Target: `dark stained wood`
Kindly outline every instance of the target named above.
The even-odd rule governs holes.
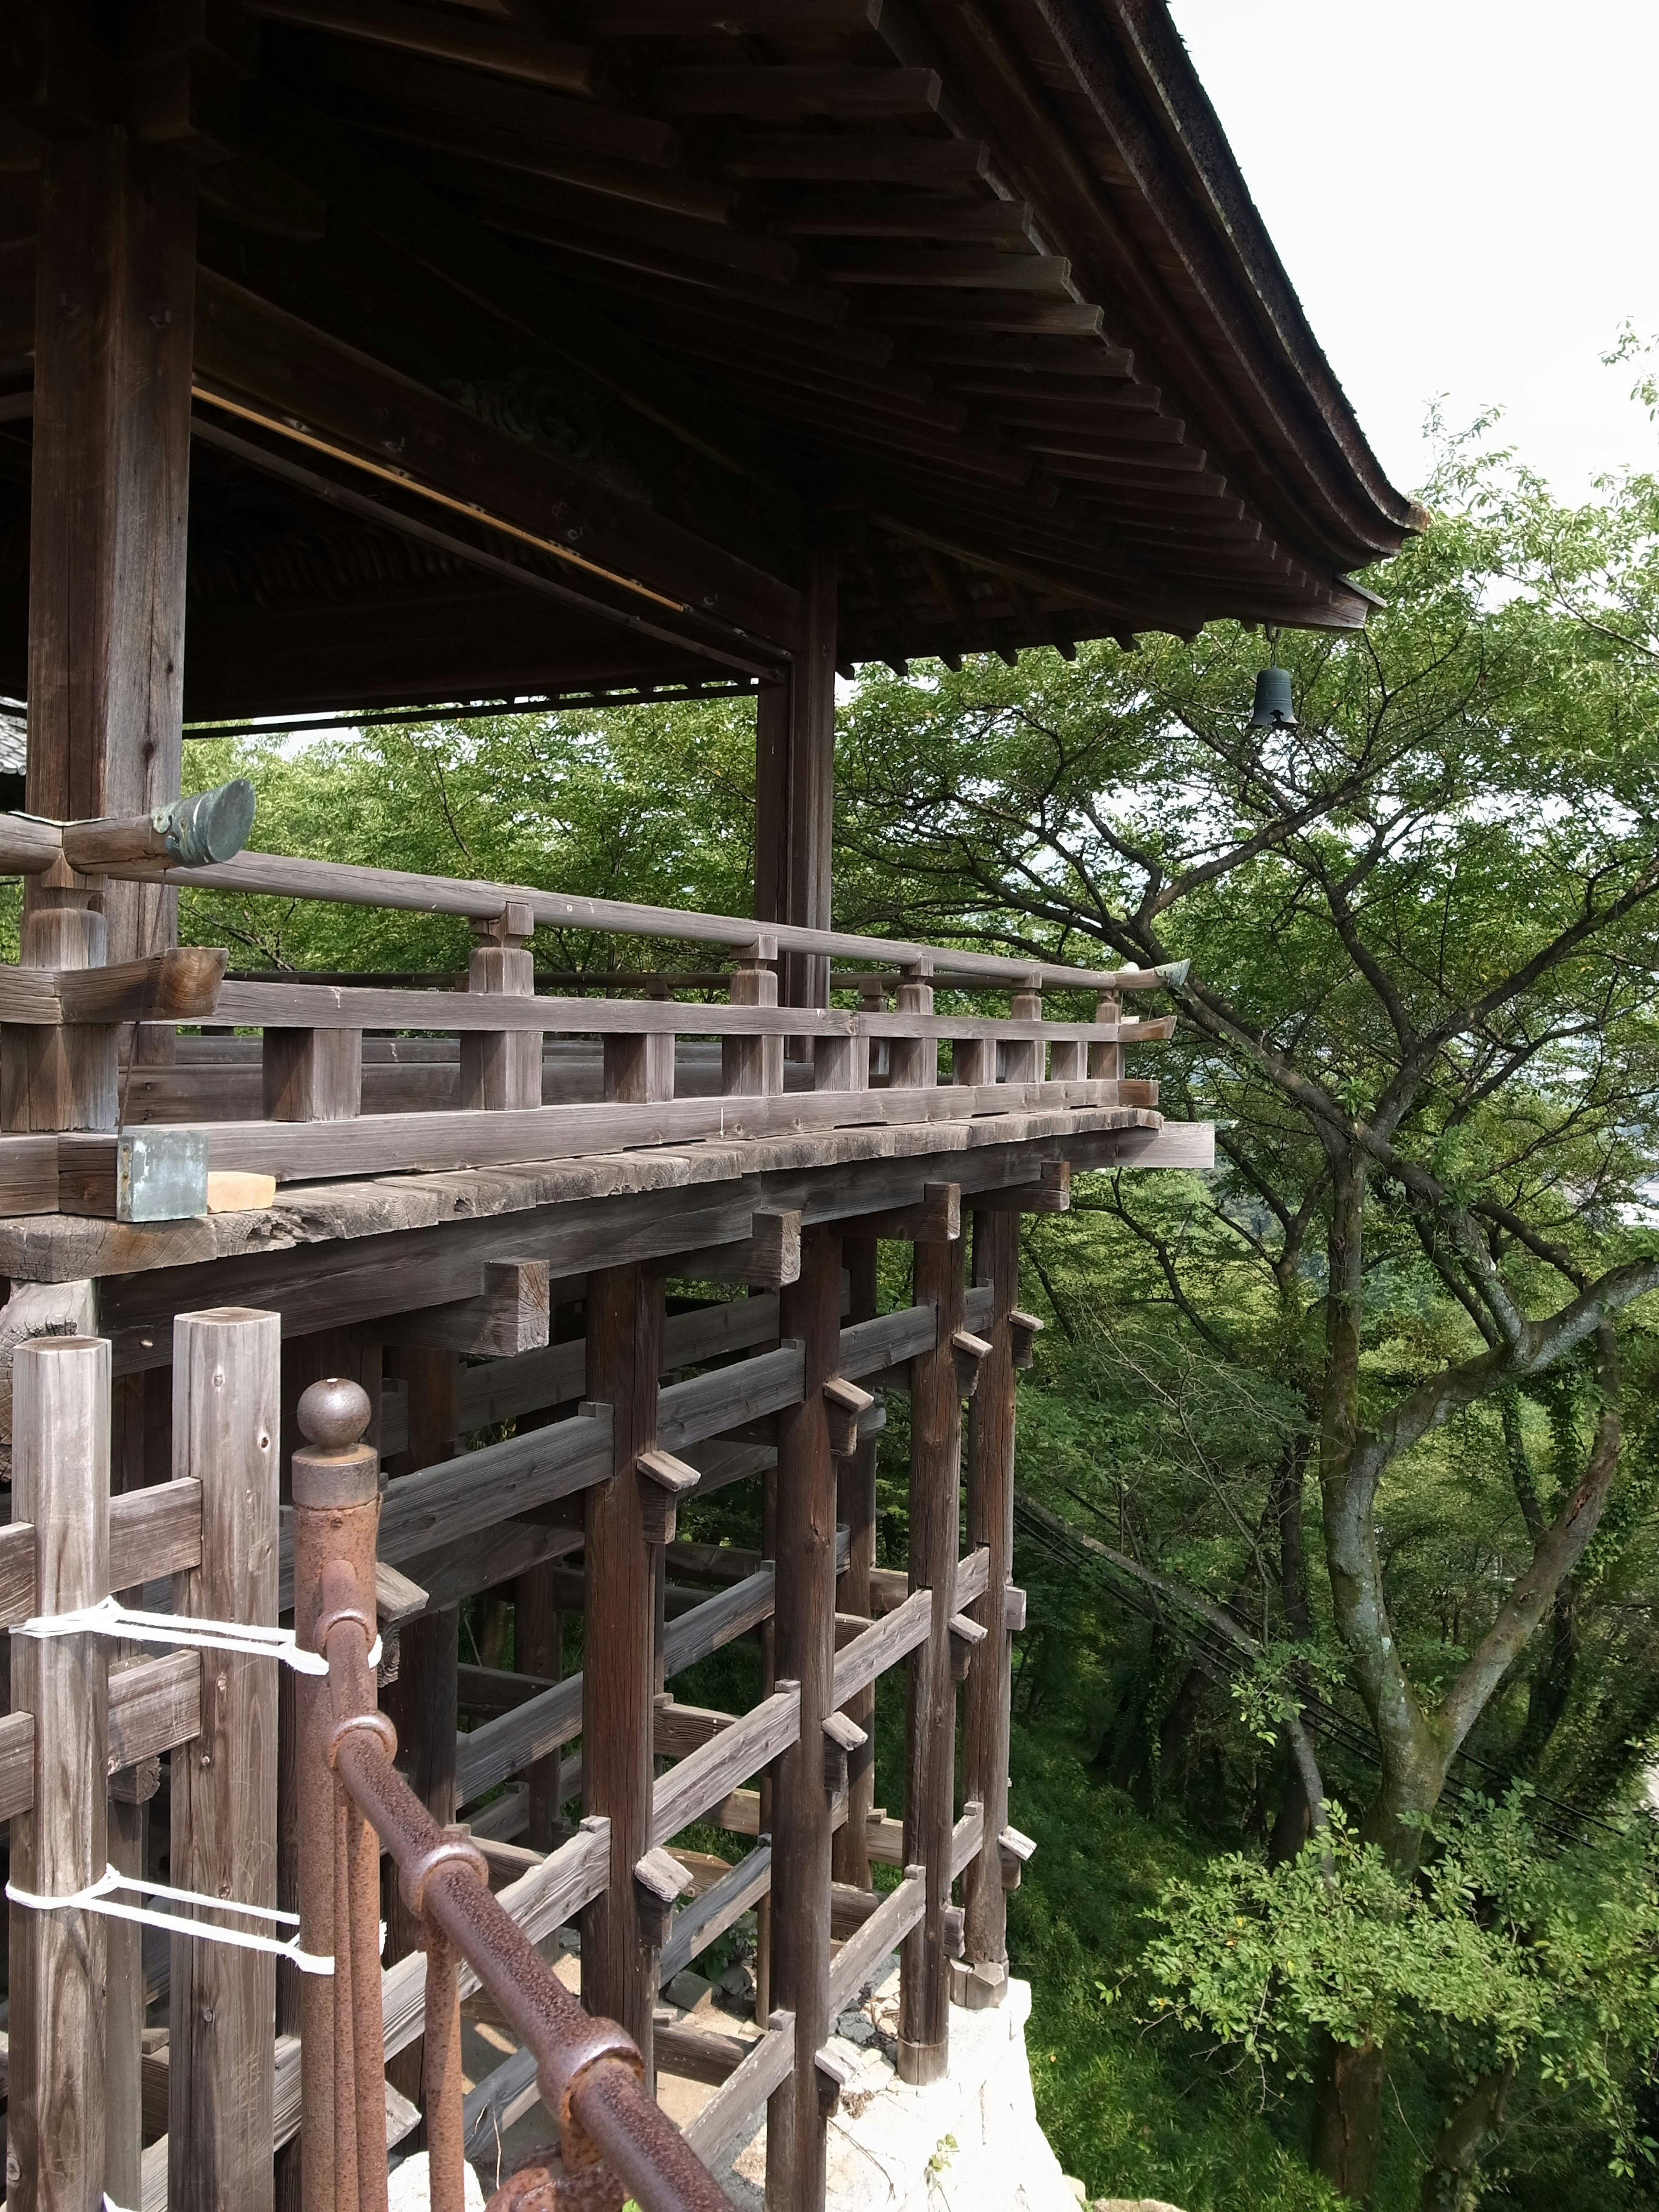
[[[806,581],[805,638],[783,684],[762,691],[757,708],[756,911],[760,920],[773,923],[827,930],[830,921],[835,680],[837,655],[837,566],[833,555],[814,555]],[[816,953],[785,951],[781,996],[786,1005],[821,1008],[828,1005],[829,959]]]
[[[174,1332],[174,1434],[176,1479],[202,1485],[202,1565],[175,1581],[175,1606],[183,1615],[276,1626],[281,1330],[276,1317],[238,1309],[180,1316]],[[273,2166],[265,2147],[273,2131],[275,1962],[269,1955],[175,1936],[170,1976],[168,2204],[181,2212],[216,2212],[231,2203],[257,2211],[273,2203]],[[246,1655],[212,1651],[201,1656],[200,1741],[173,1762],[171,1881],[176,1886],[267,1907],[276,1905],[277,1772],[277,1662]]]
[[[961,1392],[952,1358],[951,1337],[965,1325],[964,1245],[961,1243],[915,1247],[917,1300],[934,1303],[939,1313],[938,1342],[912,1364],[909,1527],[909,1573],[913,1592],[930,1594],[929,1633],[908,1662],[907,1686],[907,1781],[904,1816],[904,1862],[927,1869],[927,1911],[902,1947],[898,2063],[902,2078],[916,2084],[940,2078],[948,2066],[948,1970],[944,1921],[951,1887],[950,1856],[954,1806],[956,1692],[948,1624],[955,1606],[962,1433]]]
[[[816,1227],[804,1232],[800,1279],[780,1293],[781,1329],[802,1341],[805,1367],[804,1398],[780,1416],[775,1547],[777,1597],[774,1622],[776,1676],[799,1682],[800,1736],[778,1762],[772,1789],[773,1862],[770,2000],[795,2013],[795,2081],[771,2098],[768,2118],[767,2201],[775,2212],[821,2205],[825,2185],[826,2122],[813,2088],[813,2056],[829,2032],[830,1809],[824,1783],[822,1723],[833,1710],[836,1479],[822,1388],[837,1371],[842,1240],[832,1228]]]
[[[583,2001],[588,2009],[621,2021],[645,2055],[649,2081],[657,1961],[635,1900],[634,1868],[651,1847],[653,1582],[643,1524],[639,1455],[654,1447],[662,1324],[661,1279],[635,1266],[592,1271],[587,1286],[587,1386],[590,1397],[612,1407],[612,1480],[587,1492],[586,1528],[586,1606],[581,1707],[585,1812],[611,1821],[610,1888],[587,1909],[583,1923]]]
[[[849,1530],[847,1565],[838,1581],[836,1602],[838,1613],[869,1619],[873,1613],[871,1574],[875,1566],[877,1438],[873,1434],[860,1442],[854,1454],[837,1462],[837,1519]],[[874,1689],[871,1684],[840,1707],[866,1732],[869,1741],[848,1757],[848,1818],[836,1832],[831,1853],[836,1881],[868,1889],[870,1866],[866,1831],[875,1790],[873,1732]],[[873,1237],[844,1237],[842,1249],[849,1278],[849,1318],[854,1324],[873,1318],[877,1311],[877,1249]]]
[[[988,1632],[969,1665],[963,1738],[963,1795],[983,1807],[986,1834],[994,1839],[1007,1824],[1010,1704],[1008,1601],[1012,1561],[1016,1362],[1011,1320],[1018,1294],[1020,1217],[1007,1212],[975,1213],[974,1273],[994,1291],[993,1317],[982,1328],[993,1348],[981,1365],[970,1409],[967,1509],[968,1543],[989,1551],[986,1592],[973,1611]],[[1006,1899],[996,1852],[981,1850],[968,1865],[963,1880],[967,1956],[974,1970],[969,1990],[982,2002],[999,2002],[1006,1983]]]
[[[549,1567],[538,1566],[519,1577],[515,1583],[515,1659],[519,1671],[556,1681],[563,1676],[563,1619]],[[531,1763],[525,1772],[529,1792],[527,1835],[532,1848],[545,1854],[562,1839],[563,1829],[561,1750],[556,1747],[549,1754]]]
[[[834,116],[870,122],[932,114],[939,106],[943,88],[939,76],[931,70],[807,64],[760,66],[689,66],[663,70],[650,82],[652,103],[663,113],[788,118],[809,116]]]
[[[398,0],[254,0],[253,13],[269,19],[336,33],[370,44],[451,62],[564,93],[586,94],[592,88],[592,57],[587,49],[527,34],[516,29],[438,16],[423,9],[398,4]]]

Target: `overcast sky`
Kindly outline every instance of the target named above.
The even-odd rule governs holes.
[[[1659,335],[1659,195],[1653,178],[1656,87],[1659,85],[1659,0],[1577,0],[1570,9],[1537,0],[1395,0],[1362,8],[1347,0],[1171,0],[1172,11],[1311,324],[1384,465],[1401,489],[1416,488],[1429,465],[1421,428],[1429,402],[1443,392],[1454,422],[1496,404],[1507,410],[1504,436],[1565,496],[1581,495],[1595,473],[1625,465],[1659,466],[1659,431],[1628,396],[1636,370],[1601,365],[1626,319],[1645,335]]]

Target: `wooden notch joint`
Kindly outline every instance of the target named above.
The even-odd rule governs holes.
[[[975,1389],[981,1363],[993,1349],[988,1341],[964,1329],[953,1332],[950,1344],[958,1394],[964,1397],[971,1397]]]
[[[1023,1310],[1014,1309],[1008,1315],[1013,1365],[1018,1371],[1030,1370],[1033,1364],[1035,1337],[1046,1327],[1043,1320]]]
[[[961,1187],[956,1183],[926,1184],[919,1204],[890,1209],[867,1217],[855,1224],[857,1235],[919,1243],[952,1243],[961,1237]]]
[[[1004,1593],[1004,1612],[1005,1627],[1009,1633],[1021,1633],[1025,1628],[1027,1614],[1027,1595],[1024,1589],[1010,1584]]]
[[[651,1545],[673,1542],[677,1531],[677,1507],[678,1499],[695,1489],[701,1479],[698,1471],[665,1450],[654,1448],[636,1456],[635,1470],[641,1479],[641,1507],[645,1540]]]
[[[814,2057],[814,2074],[820,2116],[826,2119],[833,2116],[838,2107],[842,2093],[852,2078],[854,2068],[826,2045],[818,2049]]]
[[[859,1448],[860,1419],[876,1405],[872,1395],[844,1378],[836,1376],[823,1385],[823,1397],[828,1418],[830,1450],[836,1458],[851,1457]]]
[[[485,1261],[482,1270],[483,1289],[478,1295],[428,1307],[374,1325],[381,1341],[450,1350],[476,1357],[504,1358],[547,1347],[550,1337],[550,1267],[545,1260],[505,1260]]]
[[[694,1877],[666,1850],[657,1846],[636,1862],[633,1870],[635,1904],[642,1940],[653,1951],[660,1950],[670,1931],[676,1900],[695,1889]]]
[[[731,1280],[744,1282],[751,1287],[775,1291],[799,1280],[802,1213],[797,1209],[760,1210],[751,1216],[748,1238],[676,1255],[670,1264],[674,1277],[690,1280]]]
[[[1069,1212],[1072,1162],[1064,1157],[1041,1160],[1036,1180],[973,1195],[971,1204],[978,1211],[1048,1214]]]
[[[850,1755],[864,1747],[869,1740],[866,1732],[843,1712],[831,1712],[822,1722],[824,1759],[824,1784],[826,1794],[832,1800],[840,1796],[848,1785]]]
[[[471,924],[474,936],[487,942],[505,947],[519,948],[528,943],[533,935],[536,925],[533,907],[529,898],[507,897],[497,916],[475,917]]]
[[[974,1654],[987,1639],[988,1629],[964,1613],[958,1613],[950,1615],[948,1626],[952,1678],[959,1683],[966,1680]]]
[[[1002,1829],[998,1838],[998,1848],[1003,1888],[1010,1890],[1018,1888],[1023,1865],[1034,1853],[1036,1846],[1034,1839],[1011,1826]]]

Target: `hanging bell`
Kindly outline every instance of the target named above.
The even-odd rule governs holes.
[[[1254,707],[1249,726],[1253,729],[1285,729],[1296,727],[1290,671],[1275,665],[1261,669],[1256,676]]]

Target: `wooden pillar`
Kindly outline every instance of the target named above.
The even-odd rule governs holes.
[[[653,2014],[657,1987],[656,1959],[636,1901],[634,1869],[651,1847],[653,1682],[653,1582],[636,1462],[655,1442],[664,1305],[662,1278],[635,1265],[590,1272],[587,1288],[586,1378],[590,1401],[611,1407],[613,1424],[612,1479],[586,1492],[582,1761],[585,1811],[611,1821],[611,1867],[608,1889],[586,1909],[582,1940],[582,1996],[588,2011],[617,2019],[640,2045],[651,2080]]]
[[[398,1731],[400,1765],[411,1788],[441,1826],[454,1822],[457,1811],[455,1749],[458,1705],[459,1607],[432,1610],[402,1626],[397,1678],[382,1691],[381,1704]],[[386,1352],[392,1373],[408,1385],[408,1448],[386,1462],[393,1480],[453,1457],[459,1429],[459,1355],[440,1349],[396,1347]],[[421,1947],[422,1924],[410,1913],[395,1876],[388,1868],[383,1897],[388,1934],[386,1957],[389,1964]],[[421,2100],[423,2042],[418,2038],[387,2062],[387,2078],[414,2103]]]
[[[773,1796],[771,2003],[795,2014],[794,2076],[769,2101],[766,2196],[769,2212],[817,2212],[825,2201],[827,2115],[819,2095],[814,2056],[828,2035],[831,1831],[823,1722],[833,1710],[836,1484],[823,1386],[839,1370],[841,1239],[834,1228],[817,1225],[803,1232],[800,1278],[781,1291],[780,1333],[805,1345],[803,1400],[779,1414],[775,1638],[777,1678],[800,1684],[801,1720],[798,1742],[776,1762]]]
[[[459,1039],[460,1103],[464,1109],[490,1110],[537,1107],[542,1103],[543,1036],[538,1030],[463,1031]],[[473,925],[482,940],[470,956],[468,986],[470,991],[514,996],[534,996],[533,958],[528,945],[535,923],[527,901],[511,900],[498,920]]]
[[[1021,1214],[1012,1210],[984,1210],[973,1214],[975,1279],[993,1290],[993,1314],[985,1334],[992,1348],[981,1362],[970,1407],[967,1507],[967,1548],[990,1550],[989,1580],[975,1612],[988,1632],[969,1662],[963,1736],[964,1796],[983,1806],[983,1847],[965,1870],[963,1880],[968,1972],[962,1984],[965,2001],[974,2007],[1000,2004],[1006,1988],[1006,1901],[997,1839],[1007,1824],[1011,1639],[1006,1621],[1012,1563],[1016,1380],[1009,1315],[1018,1303]]]
[[[190,166],[137,147],[113,127],[47,145],[43,158],[37,289],[30,560],[27,803],[32,811],[62,819],[145,813],[179,795],[197,195]],[[102,894],[112,962],[137,957],[173,941],[175,895],[156,886],[68,884],[26,889],[26,909]]]
[[[919,1243],[915,1246],[915,1302],[933,1304],[939,1316],[935,1348],[912,1360],[908,1575],[913,1590],[927,1588],[933,1594],[929,1637],[907,1662],[907,1780],[903,1825],[903,1863],[926,1868],[927,1896],[923,1919],[902,1943],[898,2071],[906,2082],[922,2083],[940,2078],[948,2066],[948,1970],[944,1921],[951,1888],[951,1846],[953,1820],[956,1700],[949,1633],[958,1546],[962,1417],[952,1338],[965,1325],[964,1247],[961,1238],[951,1243]]]
[[[877,1437],[872,1435],[860,1442],[855,1453],[837,1463],[837,1519],[848,1528],[848,1553],[836,1600],[839,1612],[867,1619],[872,1615],[872,1574],[875,1565]],[[875,1690],[873,1683],[856,1694],[844,1709],[870,1740],[849,1754],[847,1820],[835,1832],[832,1856],[835,1879],[867,1889],[872,1887],[867,1824],[875,1802],[874,1728]],[[846,1238],[843,1243],[850,1288],[849,1320],[854,1322],[873,1318],[877,1310],[877,1241],[872,1237]]]
[[[275,1627],[277,1613],[281,1328],[278,1316],[230,1307],[178,1316],[174,1325],[174,1474],[202,1483],[203,1554],[201,1566],[175,1578],[175,1608],[180,1614]],[[168,2097],[168,2204],[172,2212],[259,2212],[273,2204],[272,2124],[276,1961],[268,1954],[175,1936],[171,1943]],[[266,1908],[276,1905],[277,1662],[240,1653],[203,1653],[200,1736],[173,1757],[170,1881],[173,1886]]]
[[[20,2212],[88,2212],[101,2202],[106,2174],[106,1920],[88,1911],[32,1910],[10,1907],[9,2074],[7,2204]],[[51,1616],[97,1602],[108,1593],[109,1344],[102,1339],[42,1337],[18,1346],[13,1358],[14,1512],[37,1529],[34,1612]],[[12,1708],[35,1715],[33,1808],[10,1822],[10,1883],[44,1898],[76,1893],[101,1876],[106,1866],[107,1645],[94,1634],[12,1638]]]
[[[833,554],[812,555],[806,583],[806,634],[787,680],[760,693],[757,726],[757,919],[826,929],[830,923],[834,787],[835,693],[838,568]],[[820,1006],[828,1003],[829,964],[823,957],[791,953],[783,959],[782,1004]],[[806,1057],[806,1040],[793,1041],[789,1057]]]

